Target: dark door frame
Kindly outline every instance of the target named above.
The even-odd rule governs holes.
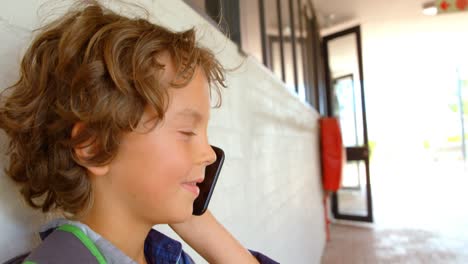
[[[363,118],[363,133],[364,145],[361,147],[350,147],[346,148],[347,161],[365,161],[366,174],[367,214],[366,216],[343,214],[338,211],[338,197],[337,192],[332,193],[332,211],[335,218],[338,219],[368,222],[373,222],[373,214],[372,199],[370,175],[369,164],[369,150],[366,112],[364,88],[364,80],[362,56],[361,31],[360,26],[356,26],[333,34],[328,35],[323,38],[322,49],[324,57],[325,63],[326,97],[327,111],[327,116],[333,116],[332,93],[332,83],[331,74],[329,66],[329,57],[328,42],[334,39],[350,34],[356,34],[358,63],[360,79],[362,112]]]

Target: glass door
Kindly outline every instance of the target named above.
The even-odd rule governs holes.
[[[335,218],[347,220],[373,222],[371,190],[369,167],[369,155],[363,82],[362,58],[361,51],[360,26],[353,28],[324,37],[324,51],[325,61],[328,69],[326,73],[327,83],[327,105],[328,115],[338,118],[342,133],[343,143],[346,149],[347,162],[343,170],[342,185],[338,191],[332,194],[332,211]]]

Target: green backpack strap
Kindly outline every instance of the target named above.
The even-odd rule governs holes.
[[[68,224],[64,224],[57,229],[58,230],[69,232],[76,236],[89,250],[93,256],[95,256],[99,264],[106,264],[106,261],[104,257],[90,238],[79,228],[73,225]]]
[[[52,232],[26,259],[22,264],[60,263],[79,264],[83,263],[102,264],[107,264],[107,263],[104,257],[90,238],[78,227],[68,224],[64,224]]]

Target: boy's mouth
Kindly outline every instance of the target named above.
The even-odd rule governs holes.
[[[196,182],[186,182],[188,183],[183,183],[182,186],[187,190],[195,194],[196,198],[199,195],[200,191],[199,187],[196,184]]]

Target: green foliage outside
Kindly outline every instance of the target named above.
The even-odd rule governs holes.
[[[425,140],[423,141],[424,149],[429,150],[430,148],[430,144],[429,140]]]
[[[449,104],[449,107],[451,111],[455,113],[459,113],[459,105],[457,104]],[[468,100],[463,100],[463,111],[464,115],[468,115]]]
[[[458,135],[454,136],[448,137],[447,141],[450,143],[454,143],[461,142],[462,140],[462,139],[461,135]],[[468,139],[468,134],[465,134],[465,140]]]
[[[376,142],[374,141],[368,141],[370,155],[369,153],[369,160],[372,160],[373,154],[376,144]]]

